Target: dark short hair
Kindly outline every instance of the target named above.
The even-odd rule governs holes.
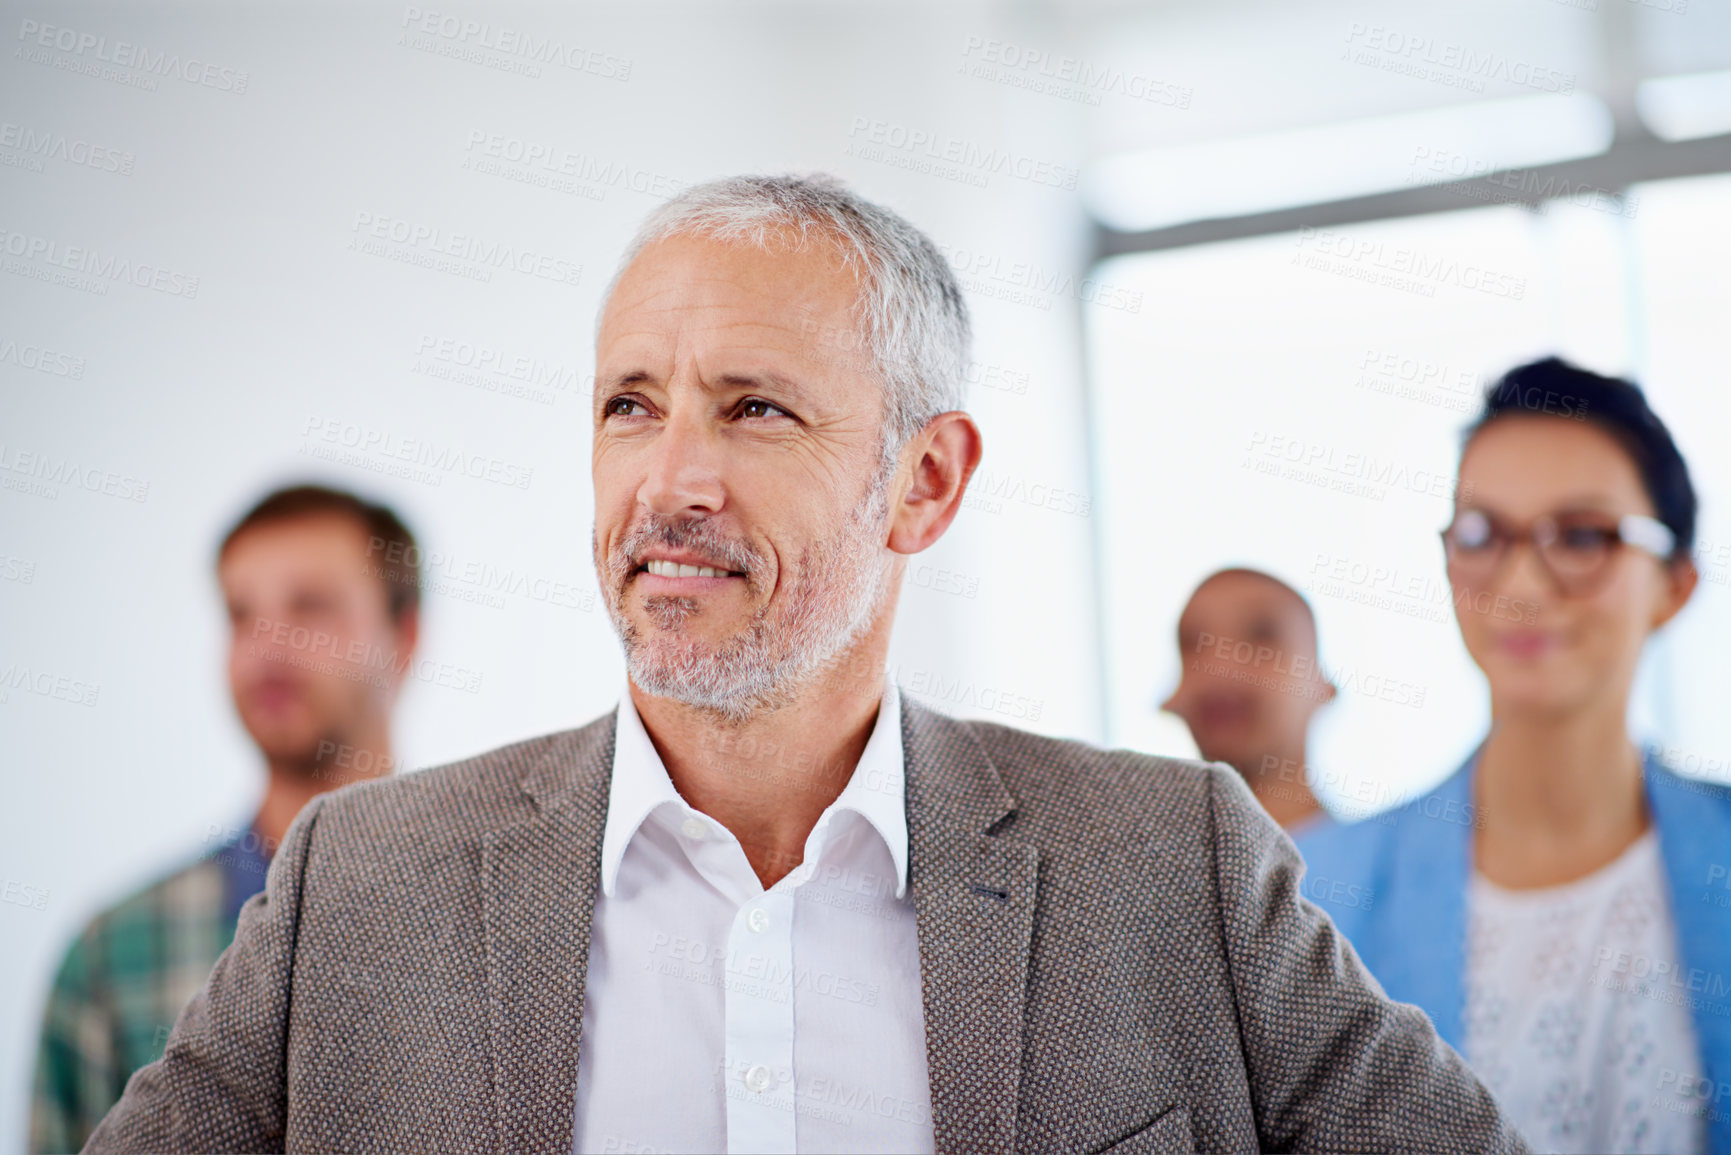
[[[314,484],[302,484],[275,490],[257,503],[225,534],[217,553],[218,562],[243,532],[265,525],[312,516],[334,514],[354,519],[369,536],[369,556],[380,555],[374,569],[387,587],[389,617],[395,623],[420,605],[419,552],[412,532],[392,509],[348,492]]]
[[[1598,375],[1554,356],[1514,367],[1486,389],[1482,414],[1464,433],[1463,448],[1490,423],[1510,416],[1546,416],[1592,423],[1611,435],[1631,457],[1658,518],[1675,536],[1672,560],[1688,557],[1694,548],[1698,502],[1685,460],[1665,425],[1651,408],[1641,388],[1629,380]]]

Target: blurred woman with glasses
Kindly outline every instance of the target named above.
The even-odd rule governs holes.
[[[1323,829],[1299,839],[1311,880],[1357,900],[1329,905],[1329,913],[1392,998],[1419,1006],[1476,1070],[1539,1152],[1731,1151],[1731,789],[1682,778],[1631,740],[1626,719],[1638,661],[1650,636],[1677,615],[1693,593],[1696,500],[1683,457],[1638,387],[1549,359],[1515,369],[1487,391],[1485,411],[1465,435],[1453,519],[1441,536],[1462,641],[1488,682],[1492,726],[1474,755],[1437,789],[1381,820]]]

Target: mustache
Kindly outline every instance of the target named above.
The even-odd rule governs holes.
[[[690,551],[704,556],[720,568],[745,574],[748,585],[763,567],[763,555],[746,541],[729,536],[712,522],[705,518],[673,517],[652,513],[645,515],[627,530],[611,551],[609,569],[616,582],[621,582],[637,569],[641,555],[653,546]]]

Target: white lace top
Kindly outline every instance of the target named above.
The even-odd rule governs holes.
[[[1707,1150],[1707,1130],[1700,1100],[1676,1094],[1700,1081],[1701,1064],[1685,987],[1669,980],[1688,971],[1681,965],[1656,834],[1651,829],[1613,862],[1572,884],[1532,890],[1505,890],[1474,872],[1468,887],[1464,1033],[1466,1058],[1537,1152],[1669,1152],[1699,1155]]]

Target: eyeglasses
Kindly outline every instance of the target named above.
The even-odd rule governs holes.
[[[1483,583],[1494,579],[1511,545],[1530,541],[1542,566],[1565,596],[1589,592],[1605,578],[1612,557],[1623,545],[1633,546],[1666,561],[1675,549],[1675,534],[1661,522],[1643,515],[1614,516],[1589,512],[1540,516],[1524,531],[1517,530],[1502,520],[1480,509],[1458,511],[1452,523],[1441,532],[1451,578],[1468,583]]]

